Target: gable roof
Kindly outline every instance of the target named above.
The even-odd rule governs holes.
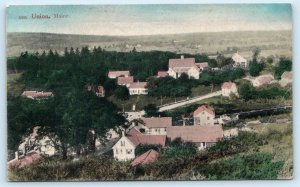
[[[195,63],[198,68],[203,69],[209,67],[208,64],[208,62],[204,62],[202,63]]]
[[[236,88],[236,84],[232,82],[224,82],[222,86],[222,89],[231,89],[234,85]]]
[[[159,157],[159,153],[156,151],[152,149],[149,150],[141,155],[137,157],[132,161],[130,165],[133,167],[134,167],[141,164],[149,164],[154,162]]]
[[[51,92],[45,92],[41,91],[43,92],[33,91],[24,91],[22,94],[22,96],[35,99],[43,98],[47,98],[53,96],[53,93]]]
[[[186,67],[190,67],[190,68],[194,67],[195,68],[199,71],[199,69],[196,65],[195,62],[195,58],[180,58],[178,59],[169,59],[169,68]]]
[[[247,62],[247,60],[243,57],[237,53],[235,53],[234,55],[233,53],[232,60],[235,62]]]
[[[193,112],[193,116],[195,116],[204,111],[212,115],[215,115],[215,113],[210,107],[209,109],[206,105],[202,105],[199,107]]]
[[[170,117],[153,117],[151,118],[142,118],[143,121],[145,126],[149,128],[162,128],[172,126],[172,118]]]
[[[285,72],[281,75],[281,79],[293,80],[291,79],[293,79],[293,75],[292,71],[288,72],[287,71]]]
[[[119,77],[117,78],[117,82],[119,85],[130,84],[134,82],[134,80],[133,76],[129,76],[127,77]]]
[[[109,71],[108,75],[109,77],[113,76],[117,77],[122,76],[129,76],[130,75],[129,71]]]
[[[262,75],[256,78],[255,81],[258,81],[261,85],[265,84],[269,84],[270,82],[274,80],[274,79],[273,75],[269,74],[265,74],[267,75]]]
[[[172,126],[167,128],[167,137],[171,139],[171,141],[177,138],[181,138],[184,141],[190,141],[195,143],[198,142],[216,142],[223,137],[223,130],[221,125],[199,126],[201,125],[194,125],[190,126]]]
[[[129,131],[126,135],[127,138],[131,141],[134,146],[136,146],[140,144],[152,144],[161,145],[163,147],[165,146],[166,140],[166,135],[147,135],[143,134],[138,130],[134,127],[129,130]]]
[[[146,88],[147,82],[134,82],[130,84],[129,89],[135,89],[142,88],[140,89]]]
[[[30,152],[25,155],[24,156],[19,158],[20,159],[15,159],[8,162],[8,167],[15,167],[20,168],[30,165],[34,162],[40,159],[41,158],[40,154],[34,151],[32,152]]]
[[[158,77],[167,77],[168,76],[168,72],[166,71],[158,71],[157,76]]]

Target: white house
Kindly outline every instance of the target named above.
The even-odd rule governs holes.
[[[203,105],[199,107],[193,112],[194,124],[195,125],[205,126],[210,125],[214,125],[215,112],[210,108],[204,105]]]
[[[141,118],[141,122],[137,122],[135,125],[136,128],[140,129],[141,132],[142,130],[144,134],[155,135],[166,135],[167,131],[166,133],[167,126],[168,127],[172,126],[172,118],[170,117],[152,117],[150,118]]]
[[[293,79],[292,81],[293,77],[293,72],[291,71],[289,72],[284,72],[281,76],[281,81],[280,79],[279,84],[283,87],[291,83],[292,83]]]
[[[180,59],[169,59],[169,66],[168,75],[176,79],[178,78],[184,73],[186,74],[191,78],[199,79],[199,74],[200,70],[196,64],[195,62],[195,58],[184,58],[183,54]]]
[[[147,95],[148,93],[148,89],[146,88],[147,82],[133,82],[135,83],[131,83],[129,86],[129,94],[132,95]]]
[[[238,90],[236,84],[232,82],[227,82],[223,83],[223,84],[221,88],[222,88],[222,96],[226,97],[230,97],[231,94],[233,94],[237,96],[238,96]]]
[[[129,71],[109,71],[108,76],[109,78],[114,79],[118,77],[122,77],[120,76],[126,77],[130,76],[130,75]]]
[[[118,77],[117,80],[117,84],[120,85],[124,86],[129,87],[131,83],[132,84],[134,81],[134,77],[132,76],[129,76],[125,77]]]
[[[249,64],[249,62],[243,57],[237,53],[235,53],[234,55],[233,53],[232,59],[234,63],[233,66],[235,67],[248,68]]]
[[[135,149],[138,145],[142,144],[153,145],[159,145],[163,147],[165,146],[166,142],[166,135],[146,135],[142,134],[139,130],[134,127],[132,128],[131,128],[127,134],[122,136],[118,142],[112,147],[113,151],[114,158],[120,161],[126,161],[131,160],[135,158]]]
[[[253,80],[252,81],[252,85],[255,87],[259,87],[263,85],[267,85],[272,83],[273,80],[274,82],[274,76],[270,74],[265,74],[267,75],[262,75],[257,77]]]
[[[167,128],[167,138],[171,141],[172,141],[177,138],[180,138],[182,141],[195,143],[198,148],[198,150],[202,150],[215,144],[215,143],[223,138],[223,130],[221,125],[215,125],[211,126],[211,125],[207,126],[194,125],[190,126],[172,126]]]

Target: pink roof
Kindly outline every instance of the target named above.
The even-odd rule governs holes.
[[[126,135],[127,138],[136,146],[140,144],[152,144],[161,145],[163,147],[165,146],[166,140],[166,135],[145,135],[143,134],[138,130],[134,127],[129,130],[129,131]]]
[[[180,58],[178,59],[169,59],[169,68],[184,67],[194,67],[198,70],[200,69],[196,66],[195,62],[195,58]]]
[[[141,88],[146,88],[147,82],[133,82],[135,83],[131,83],[129,87],[130,88],[134,89],[134,88],[138,89],[139,88],[143,89]]]
[[[285,72],[281,75],[281,79],[285,79],[292,80],[293,78],[293,73],[291,72]]]
[[[274,80],[274,79],[273,75],[269,74],[265,75],[262,75],[256,78],[256,79],[261,85],[268,84],[272,81]]]
[[[117,78],[117,82],[119,85],[123,85],[130,84],[134,82],[134,80],[133,76],[128,76],[130,77],[119,77]]]
[[[168,76],[168,72],[166,71],[158,71],[157,76],[158,77],[167,77]]]
[[[222,86],[222,89],[231,89],[231,87],[236,86],[236,84],[232,82],[224,82]]]
[[[223,137],[223,130],[221,125],[199,126],[201,125],[194,125],[190,126],[172,126],[167,128],[167,137],[171,139],[171,141],[177,138],[181,138],[184,141],[190,141],[195,143],[200,142],[216,142]]]
[[[22,94],[22,96],[28,97],[36,99],[41,98],[45,98],[53,96],[53,93],[51,92],[46,92],[30,91],[24,91]]]
[[[27,153],[25,156],[18,159],[15,159],[8,162],[8,166],[10,167],[14,167],[21,168],[27,166],[40,159],[41,157],[39,153],[38,155],[38,153],[34,151],[34,152]]]
[[[212,109],[207,107],[208,106],[203,105],[199,107],[193,112],[193,116],[195,116],[204,111],[205,111],[210,114],[213,115],[215,115],[215,113]]]
[[[151,118],[142,118],[143,121],[145,126],[149,128],[162,128],[172,126],[172,118],[170,117],[153,117]]]
[[[150,150],[137,157],[132,161],[130,165],[133,167],[134,167],[140,164],[148,164],[152,163],[157,160],[158,156],[159,158],[159,153],[156,151],[152,149],[150,149]]]
[[[129,76],[130,72],[129,74],[129,71],[109,71],[108,75],[109,77],[114,76],[114,77],[125,76]]]

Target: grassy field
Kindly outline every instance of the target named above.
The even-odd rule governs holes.
[[[252,124],[248,127],[251,127],[256,130],[259,134],[271,134],[271,138],[268,140],[268,144],[262,146],[261,145],[259,150],[260,152],[264,152],[271,153],[274,157],[274,161],[284,160],[284,165],[278,176],[279,179],[287,179],[292,178],[293,174],[293,125],[290,123],[273,123],[275,124],[263,125],[256,124]],[[280,135],[275,132],[279,132],[283,135]]]

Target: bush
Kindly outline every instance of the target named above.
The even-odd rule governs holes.
[[[161,146],[159,145],[153,145],[145,144],[141,144],[139,145],[135,148],[135,152],[136,156],[140,155],[146,152],[151,149],[156,150],[154,151],[160,152],[161,148]]]

